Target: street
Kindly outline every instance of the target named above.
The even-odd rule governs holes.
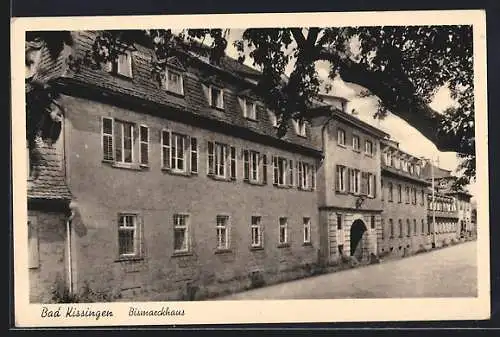
[[[302,299],[335,299],[358,298],[393,298],[416,297],[477,297],[477,256],[476,241],[472,241],[398,260],[387,261],[380,264],[337,272],[252,290],[218,298],[218,300]]]

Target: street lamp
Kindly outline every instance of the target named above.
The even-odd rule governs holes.
[[[432,242],[432,248],[436,248],[436,225],[435,212],[436,208],[435,197],[435,187],[434,170],[434,166],[432,160],[428,158],[422,157],[421,158],[422,160],[428,162],[430,166],[431,172],[431,178],[432,198],[432,233],[433,237]],[[439,160],[438,158],[438,162],[439,164]]]

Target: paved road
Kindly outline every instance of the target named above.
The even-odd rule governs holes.
[[[354,298],[387,298],[410,297],[477,297],[477,283],[476,242],[472,241],[403,259],[383,262],[384,263],[314,277],[256,289],[219,298],[219,300],[287,299],[331,299]]]

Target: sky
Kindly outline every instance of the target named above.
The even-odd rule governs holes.
[[[352,112],[354,109],[357,117],[364,121],[389,133],[394,140],[398,141],[401,149],[416,156],[429,158],[435,162],[440,167],[454,172],[459,162],[456,152],[444,152],[438,151],[437,147],[417,130],[399,117],[389,112],[387,116],[382,120],[373,118],[373,114],[376,110],[376,97],[360,97],[357,95],[361,88],[357,85],[345,82],[339,77],[334,80],[328,79],[329,69],[329,63],[325,62],[316,62],[316,68],[319,76],[324,82],[332,85],[332,89],[328,94],[343,97],[349,100],[346,108],[347,112]],[[449,90],[443,87],[437,91],[430,105],[435,110],[442,113],[446,108],[456,105],[456,102],[451,99]],[[228,39],[229,43],[226,52],[230,57],[238,58],[238,53],[232,42],[242,37],[243,30],[239,29],[230,29]],[[472,195],[476,196],[478,191],[476,184],[472,182],[467,188]],[[247,57],[244,64],[253,67],[251,59]],[[293,64],[289,64],[285,72],[289,73],[293,68]],[[356,49],[358,46],[355,41],[350,47]],[[289,48],[289,51],[293,48],[292,44]]]

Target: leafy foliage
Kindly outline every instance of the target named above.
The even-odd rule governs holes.
[[[290,118],[303,119],[308,117],[304,113],[321,100],[318,94],[323,85],[328,91],[328,86],[320,79],[315,66],[320,61],[330,63],[330,78],[341,77],[344,81],[357,84],[365,88],[359,95],[376,97],[380,105],[373,116],[382,119],[389,111],[400,117],[418,130],[442,151],[457,151],[462,161],[461,168],[463,173],[457,184],[465,184],[475,177],[475,160],[472,26],[374,26],[370,27],[288,28],[253,28],[245,30],[241,39],[233,42],[239,53],[239,61],[244,62],[248,56],[262,72],[256,90],[268,106],[275,111],[282,122],[278,130],[278,136],[284,135]],[[227,47],[228,29],[187,29],[177,32],[167,29],[150,30],[112,30],[99,32],[91,51],[83,60],[71,60],[76,64],[87,62],[98,68],[103,63],[114,59],[125,49],[139,42],[154,50],[155,77],[162,72],[169,57],[181,50],[188,50],[197,54],[202,54],[215,64],[219,63]],[[72,43],[67,32],[32,32],[27,35],[27,41],[43,41],[53,57],[59,54],[64,46]],[[459,106],[439,114],[428,106],[437,90],[444,86],[448,87],[453,97]],[[28,104],[49,104],[39,97],[27,100]],[[43,115],[46,105],[36,111]],[[211,40],[210,47],[206,47],[205,40]],[[34,127],[30,135],[35,134],[38,123]]]

